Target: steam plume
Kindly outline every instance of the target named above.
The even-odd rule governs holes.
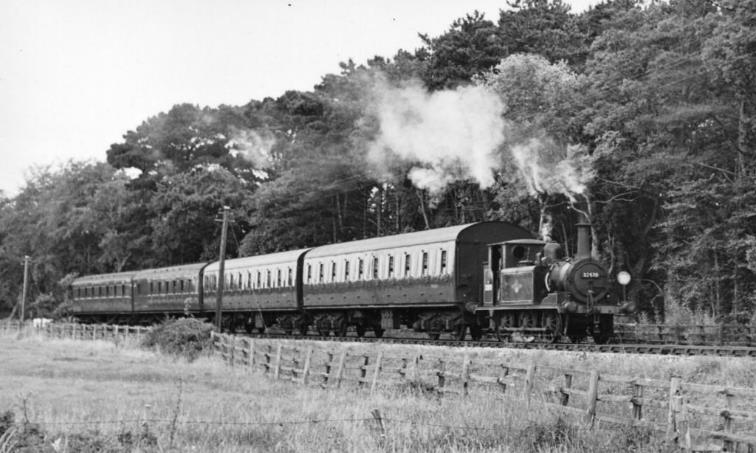
[[[418,166],[410,170],[408,176],[416,187],[439,193],[450,181],[472,179],[484,187],[490,187],[494,181],[494,170],[500,165],[495,152],[504,140],[505,123],[502,117],[504,106],[499,97],[483,86],[470,86],[428,93],[417,80],[398,87],[392,87],[380,78],[373,89],[374,99],[373,112],[380,124],[378,136],[369,146],[368,160],[384,170],[397,157],[410,162],[420,162]]]

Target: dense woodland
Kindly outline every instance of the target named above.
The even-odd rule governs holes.
[[[71,162],[62,168],[37,168],[16,197],[0,196],[0,312],[11,313],[20,298],[24,255],[31,255],[30,290],[31,314],[48,312],[63,300],[62,288],[72,276],[129,270],[218,259],[220,235],[219,209],[229,205],[232,215],[228,245],[229,256],[243,256],[486,220],[511,221],[537,232],[548,223],[553,238],[573,250],[577,212],[585,212],[594,224],[595,252],[610,263],[613,273],[626,269],[635,277],[627,290],[646,314],[659,320],[691,312],[719,321],[750,322],[756,302],[756,0],[673,0],[642,5],[633,0],[609,0],[577,15],[559,0],[512,0],[493,19],[474,12],[453,21],[446,32],[436,37],[421,35],[423,47],[361,62],[346,61],[308,92],[293,91],[238,106],[201,107],[187,104],[170,106],[124,133],[122,141],[103,147],[103,162]]]

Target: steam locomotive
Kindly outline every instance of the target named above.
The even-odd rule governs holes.
[[[215,321],[218,295],[222,297],[221,319],[224,330],[265,331],[272,328],[289,332],[345,335],[353,329],[360,338],[370,331],[378,338],[388,329],[413,329],[435,339],[447,332],[459,340],[464,339],[468,331],[474,340],[489,332],[502,340],[523,337],[557,341],[566,337],[577,342],[591,335],[596,343],[606,343],[612,335],[614,315],[633,310],[630,303],[620,303],[613,291],[607,268],[590,255],[590,224],[578,223],[578,245],[575,257],[565,257],[559,244],[533,239],[529,231],[505,222],[481,222],[470,224],[321,246],[279,253],[225,260],[225,269],[221,275],[220,261],[76,278],[68,291],[73,314],[83,322],[152,323],[173,316],[193,316]]]

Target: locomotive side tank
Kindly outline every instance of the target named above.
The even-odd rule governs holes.
[[[315,327],[322,335],[333,331],[344,334],[348,326],[354,326],[360,337],[370,328],[379,336],[388,328],[398,328],[403,324],[436,337],[443,331],[463,330],[475,314],[467,308],[481,300],[483,279],[480,270],[480,263],[486,259],[488,243],[530,237],[529,231],[501,221],[476,223],[330,245],[314,248],[305,256],[303,270],[303,308],[312,315]]]

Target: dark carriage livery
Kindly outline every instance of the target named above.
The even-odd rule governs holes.
[[[519,227],[501,222],[483,222],[316,247],[306,254],[304,262],[303,308],[313,315],[316,328],[323,334],[331,330],[343,333],[348,325],[354,325],[359,336],[371,328],[379,337],[385,329],[399,328],[402,324],[420,331],[427,331],[435,338],[442,331],[463,330],[467,324],[478,325],[473,322],[474,308],[483,298],[483,278],[480,265],[486,260],[490,243],[530,237],[530,233]]]
[[[204,293],[202,275],[207,263],[191,264],[139,271],[133,275],[134,287],[134,313],[146,318],[158,320],[165,316],[178,315],[201,314],[206,308],[203,299]]]
[[[84,276],[76,279],[72,282],[69,291],[69,298],[71,302],[71,313],[75,316],[85,319],[103,316],[102,321],[115,321],[129,318],[133,312],[133,289],[132,280],[135,272],[124,272]]]
[[[262,332],[269,326],[277,324],[288,332],[295,330],[306,332],[308,317],[302,313],[302,263],[307,249],[298,250],[226,260],[224,266],[223,310],[226,323],[231,330],[241,325],[248,331],[255,329]],[[209,310],[213,310],[216,305],[220,263],[214,261],[204,270],[205,290],[205,302]]]

